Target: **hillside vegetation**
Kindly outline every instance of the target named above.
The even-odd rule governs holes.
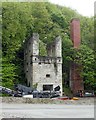
[[[24,66],[23,61],[24,57],[23,59],[24,42],[29,39],[32,35],[33,31],[39,34],[41,42],[40,45],[40,55],[46,55],[45,46],[45,44],[50,44],[49,43],[53,41],[56,36],[60,35],[62,39],[62,46],[63,66],[63,83],[64,85],[65,81],[69,79],[69,76],[70,62],[75,60],[77,63],[81,64],[83,68],[83,72],[80,74],[82,75],[84,79],[85,89],[95,89],[96,87],[96,83],[94,83],[94,78],[96,75],[94,72],[94,70],[96,66],[94,63],[94,18],[92,17],[90,18],[82,16],[75,11],[70,8],[64,7],[59,6],[48,3],[33,2],[29,3],[23,2],[25,3],[13,2],[4,2],[6,3],[2,3],[2,85],[11,88],[13,87],[14,83],[20,83],[25,84],[25,77],[23,69]],[[70,22],[72,18],[78,18],[80,19],[81,27],[81,37],[82,43],[79,51],[74,50],[72,46],[72,43],[70,39]],[[42,42],[46,43],[44,44],[43,43]]]

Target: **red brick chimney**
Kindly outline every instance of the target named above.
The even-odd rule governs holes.
[[[73,92],[73,94],[76,94],[78,90],[84,90],[84,87],[83,80],[80,74],[81,74],[82,68],[82,66],[78,65],[74,62],[71,63],[70,74],[70,85],[71,89]],[[75,18],[71,20],[70,27],[71,32],[70,35],[71,39],[73,43],[73,47],[76,49],[78,49],[80,45],[80,40],[81,42],[80,37],[80,23],[79,19]]]
[[[73,44],[74,48],[79,48],[80,44],[80,23],[79,19],[75,18],[73,19],[72,19],[70,24],[71,30],[71,37]]]

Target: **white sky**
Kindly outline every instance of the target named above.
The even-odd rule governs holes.
[[[69,7],[76,10],[76,11],[84,16],[86,16],[90,17],[94,15],[94,3],[96,0],[48,0],[52,3],[53,3],[68,7]]]

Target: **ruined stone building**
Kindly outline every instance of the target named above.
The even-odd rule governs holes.
[[[51,45],[47,46],[47,51],[48,55],[46,56],[40,56],[39,53],[39,35],[37,33],[33,33],[33,35],[26,43],[24,55],[24,68],[27,81],[27,85],[30,86],[36,85],[37,83],[37,90],[42,91],[47,91],[54,90],[55,87],[60,86],[60,90],[62,93],[62,45],[61,38],[58,36]]]
[[[71,89],[73,92],[73,94],[76,94],[78,90],[84,90],[83,78],[82,78],[80,74],[81,74],[82,66],[79,65],[74,62],[71,63],[70,74],[70,85]],[[70,24],[71,32],[70,37],[71,35],[71,39],[73,43],[73,47],[78,50],[80,46],[81,41],[80,36],[80,23],[79,19],[75,18],[76,19],[72,19]]]

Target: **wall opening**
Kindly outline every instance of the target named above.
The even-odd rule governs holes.
[[[30,83],[29,81],[28,87],[30,87]]]
[[[43,91],[52,91],[53,89],[53,85],[43,85]]]
[[[50,74],[46,74],[46,77],[49,78],[50,76]]]
[[[41,64],[41,62],[37,63],[40,64]]]

